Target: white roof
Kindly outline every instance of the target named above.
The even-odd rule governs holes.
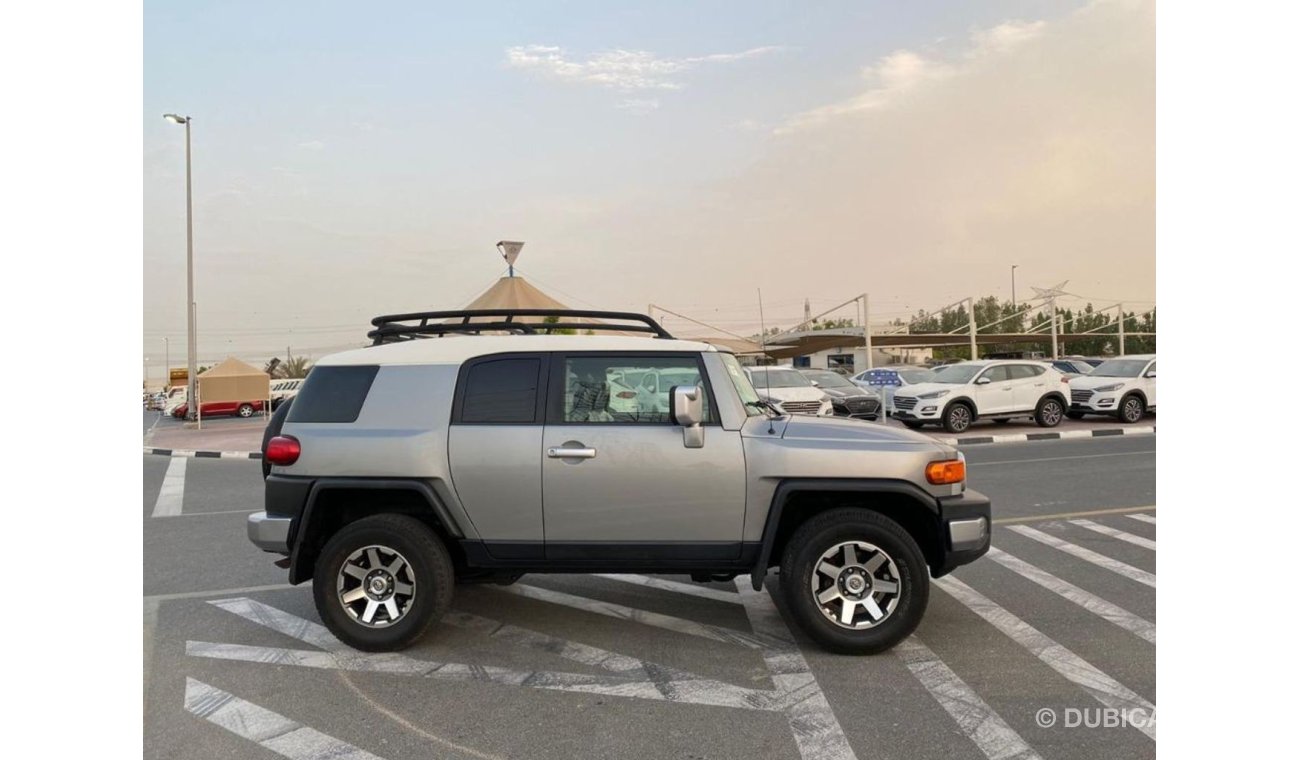
[[[716,348],[706,343],[632,336],[538,335],[467,335],[410,340],[347,351],[326,356],[317,362],[317,366],[372,365],[458,364],[481,355],[510,352],[597,351],[676,352],[716,352]]]

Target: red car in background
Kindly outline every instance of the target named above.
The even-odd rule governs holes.
[[[206,402],[201,404],[200,412],[202,417],[229,416],[250,417],[254,414],[263,410],[264,402],[258,399],[257,401],[217,402]],[[186,417],[188,410],[188,404],[184,403],[173,409],[172,416],[181,419]]]

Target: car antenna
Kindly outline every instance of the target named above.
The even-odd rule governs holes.
[[[762,303],[761,288],[758,288],[758,302],[760,314],[761,344],[764,359],[768,359],[766,343],[766,335],[765,322]],[[766,365],[764,365],[765,387],[770,387],[770,375]],[[775,434],[773,419],[770,415],[768,418],[769,424],[768,434],[771,435]]]

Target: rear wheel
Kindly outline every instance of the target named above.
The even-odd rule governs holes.
[[[363,651],[396,651],[410,646],[449,608],[454,580],[453,564],[443,543],[427,525],[408,515],[382,514],[361,519],[345,526],[329,540],[317,559],[313,581],[313,594],[317,611],[327,628],[344,643]]]
[[[954,402],[948,406],[943,415],[943,425],[946,431],[952,433],[961,433],[966,431],[970,426],[973,420],[973,414],[971,408],[962,402]]]
[[[786,545],[781,565],[780,590],[796,624],[828,651],[850,654],[872,654],[886,651],[911,633],[917,626],[928,603],[929,574],[921,551],[912,537],[895,522],[882,515],[862,508],[833,509],[815,516],[797,530]]]
[[[1065,412],[1063,405],[1058,399],[1048,397],[1040,401],[1035,412],[1034,419],[1037,425],[1041,427],[1054,427],[1058,425],[1063,417]]]
[[[1121,422],[1128,423],[1135,423],[1141,420],[1145,412],[1145,405],[1141,398],[1134,394],[1130,394],[1122,399],[1119,411],[1119,418]]]
[[[251,417],[254,412],[253,406],[249,404],[241,404],[237,409],[238,416],[245,418]]]

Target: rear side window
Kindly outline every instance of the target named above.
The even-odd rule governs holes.
[[[1010,379],[1025,379],[1035,377],[1041,375],[1046,371],[1045,367],[1033,365],[1013,365],[1009,367]]]
[[[375,366],[320,366],[313,368],[297,394],[286,421],[293,423],[347,423],[356,421],[379,367]]]
[[[462,423],[505,423],[528,424],[538,422],[538,392],[541,363],[540,358],[504,358],[477,362],[469,368],[465,376],[462,405],[458,421]]]

